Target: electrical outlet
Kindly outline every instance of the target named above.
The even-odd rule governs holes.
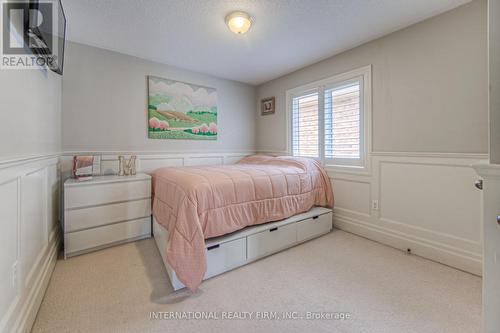
[[[18,265],[17,261],[12,265],[11,276],[11,286],[13,289],[17,288],[18,272]]]
[[[372,200],[372,210],[376,210],[375,211],[379,210],[379,201],[377,200]]]

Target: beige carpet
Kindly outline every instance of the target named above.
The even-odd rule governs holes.
[[[480,332],[481,299],[481,278],[385,246],[341,231],[337,230],[325,236],[206,281],[202,285],[199,292],[189,297],[185,292],[173,293],[153,239],[132,243],[57,262],[49,287],[33,328],[33,332],[244,332],[435,332]],[[296,311],[295,316],[304,315],[308,312],[347,312],[352,318],[345,320],[264,320],[188,320],[150,319],[150,311],[207,311],[220,318],[229,311],[278,312],[279,316],[284,311]]]

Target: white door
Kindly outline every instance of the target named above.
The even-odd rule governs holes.
[[[500,230],[500,165],[483,165],[481,166],[476,166],[476,170],[483,179],[483,238],[484,242],[483,263],[483,331],[486,333],[500,333]]]

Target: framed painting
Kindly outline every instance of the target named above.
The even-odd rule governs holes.
[[[183,82],[150,76],[148,76],[148,137],[151,139],[174,139],[197,140],[217,140],[218,133],[217,116],[218,111],[217,106],[217,93],[216,89]]]
[[[274,114],[275,112],[275,97],[268,97],[270,98],[262,99],[261,102],[261,115],[267,115]]]

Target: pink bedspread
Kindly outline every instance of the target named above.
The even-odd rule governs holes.
[[[255,155],[245,158],[235,165],[195,167],[167,167],[158,169],[153,172],[153,213],[157,221],[169,231],[169,242],[166,251],[166,258],[181,282],[194,292],[203,279],[206,270],[205,239],[230,233],[247,226],[280,220],[309,210],[314,206],[333,207],[333,195],[329,179],[324,170],[317,161],[311,159],[287,157],[275,157]]]

